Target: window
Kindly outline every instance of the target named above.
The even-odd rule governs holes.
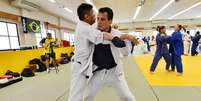
[[[37,46],[40,47],[42,46],[40,46],[40,42],[42,39],[42,34],[40,33],[35,33],[36,37]]]
[[[34,33],[36,37],[37,46],[39,47],[43,47],[40,45],[40,41],[44,38],[46,37],[46,32],[44,23],[41,23],[41,33]]]
[[[0,50],[4,50],[15,49],[19,49],[19,42],[17,29],[17,25],[13,23],[4,22],[0,22],[0,43],[4,43],[0,45]]]
[[[42,38],[45,38],[47,34],[46,32],[45,25],[44,23],[41,23],[41,30]]]
[[[190,31],[190,35],[193,36],[195,36],[196,31],[197,30],[193,29],[188,30]]]
[[[65,40],[69,41],[70,39],[70,35],[69,37],[70,34],[66,32],[64,32],[64,40]]]
[[[71,45],[74,45],[74,36],[75,38],[74,34],[70,33],[64,32],[64,40],[65,40],[69,41]]]

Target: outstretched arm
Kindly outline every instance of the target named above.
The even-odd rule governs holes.
[[[125,41],[116,36],[111,40],[114,45],[118,48],[122,48],[127,46],[126,45]]]
[[[128,40],[134,43],[134,44],[138,44],[139,42],[135,36],[127,34],[122,34],[120,37],[120,39],[124,40]]]

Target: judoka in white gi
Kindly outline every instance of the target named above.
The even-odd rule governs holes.
[[[102,31],[108,32],[114,35],[115,37],[111,40],[113,41],[104,41],[104,43],[102,43],[95,45],[93,54],[93,58],[92,60],[94,65],[93,66],[93,75],[88,83],[88,85],[85,91],[84,101],[93,101],[95,96],[100,89],[105,85],[109,85],[113,87],[116,91],[121,100],[122,101],[136,101],[135,97],[133,95],[129,89],[126,81],[124,76],[123,69],[122,65],[120,61],[120,56],[121,52],[124,56],[129,54],[128,53],[128,48],[124,39],[130,39],[129,35],[125,34],[121,34],[121,32],[117,30],[112,29],[111,26],[113,17],[113,13],[112,9],[108,8],[109,7],[99,8],[99,12],[97,17],[98,29]],[[105,101],[109,101],[109,98],[105,98]]]
[[[74,53],[75,53],[72,60],[73,61],[72,66],[72,68],[71,81],[69,94],[68,101],[82,101],[83,97],[84,89],[86,88],[87,80],[89,81],[92,74],[92,73],[89,68],[92,66],[92,62],[90,54],[93,53],[95,43],[96,44],[102,43],[104,39],[107,40],[111,40],[113,39],[113,35],[109,33],[103,33],[95,28],[92,27],[92,25],[95,21],[96,20],[94,11],[92,6],[88,4],[82,4],[78,7],[77,12],[80,20],[78,23],[76,27],[75,36],[75,49]]]

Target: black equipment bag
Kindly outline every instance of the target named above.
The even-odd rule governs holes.
[[[36,64],[40,67],[38,68],[37,68],[36,72],[42,72],[46,70],[46,68],[45,64],[40,61],[41,60],[36,58],[31,60],[30,59],[29,64]]]
[[[41,61],[44,62],[46,61],[46,56],[45,55],[41,55]]]
[[[24,68],[24,69],[21,74],[23,77],[31,77],[35,76],[34,72],[29,68]]]
[[[4,74],[6,75],[10,75],[14,77],[20,77],[20,74],[16,72],[13,72],[9,70]]]

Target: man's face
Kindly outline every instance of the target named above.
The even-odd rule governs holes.
[[[90,25],[94,24],[96,19],[96,14],[95,16],[94,10],[90,10],[90,12],[89,13],[85,15],[85,18],[89,24],[92,24]]]
[[[97,17],[98,29],[102,31],[108,31],[112,23],[112,20],[108,20],[108,15],[105,11],[104,13],[99,13]]]
[[[52,37],[52,35],[51,34],[47,34],[47,36],[50,40]]]

